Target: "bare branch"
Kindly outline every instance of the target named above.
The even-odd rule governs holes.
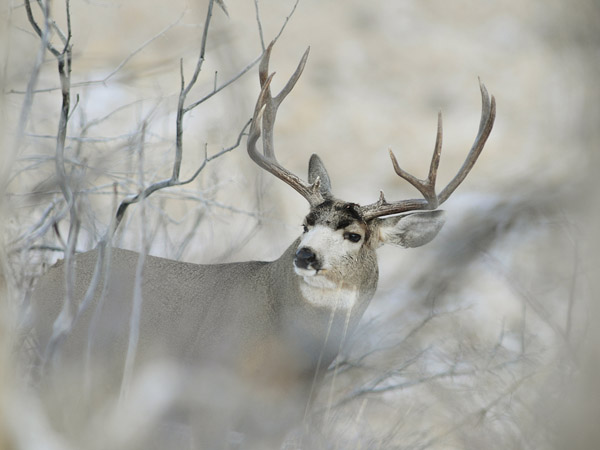
[[[49,36],[49,30],[48,21],[45,21],[44,30],[39,32],[40,38],[40,45],[25,92],[25,98],[21,110],[18,124],[16,145],[15,152],[19,149],[26,129],[32,107],[35,90],[41,68],[43,62]],[[32,27],[40,29],[32,16],[29,0],[25,1],[28,18]]]
[[[202,164],[188,180],[180,181],[180,173],[183,155],[183,121],[185,114],[204,102],[234,82],[250,70],[259,61],[260,57],[250,63],[233,77],[218,87],[214,84],[212,92],[186,107],[185,102],[188,94],[197,81],[204,62],[209,28],[212,16],[212,11],[215,0],[210,0],[208,6],[201,40],[199,56],[191,80],[186,84],[184,78],[182,61],[180,61],[181,83],[176,116],[176,133],[175,158],[173,163],[172,174],[170,178],[153,184],[145,189],[142,193],[123,200],[117,211],[115,225],[118,226],[128,206],[139,201],[142,196],[147,197],[157,190],[189,183],[194,180],[203,169],[207,163],[239,146],[240,140],[249,124],[245,125],[236,142],[232,147],[225,149],[211,157],[206,157]],[[299,77],[307,57],[308,50],[295,73],[279,95],[274,99],[276,103],[280,103],[293,87]],[[297,0],[275,39],[281,35],[298,4]],[[220,4],[226,13],[225,4]]]
[[[273,38],[273,42],[276,42],[282,34],[286,27],[289,21],[292,17],[295,12],[297,7],[299,3],[299,0],[296,0],[292,8],[292,9],[286,18],[284,22],[277,35]]]
[[[567,333],[554,319],[551,314],[544,305],[539,302],[534,295],[527,290],[523,284],[519,282],[506,271],[503,265],[497,258],[486,252],[484,255],[488,263],[502,276],[507,280],[506,284],[525,304],[529,305],[538,317],[561,339],[567,350],[566,354],[576,362],[579,354],[571,342]]]
[[[129,205],[139,202],[142,198],[146,198],[156,191],[170,187],[179,186],[187,184],[195,180],[207,163],[239,147],[243,136],[250,123],[249,121],[244,126],[239,134],[235,144],[222,150],[216,154],[205,158],[203,162],[190,178],[182,181],[171,178],[157,182],[145,188],[142,192],[123,200],[119,206],[116,214],[115,229],[117,228],[123,217],[125,212]]]
[[[251,124],[251,120],[249,120],[244,126],[239,134],[237,139],[235,143],[228,147],[224,148],[215,154],[209,157],[205,154],[204,160],[200,167],[196,170],[192,176],[186,180],[180,182],[180,185],[184,185],[190,183],[195,179],[208,163],[230,152],[240,146],[242,138],[245,134],[246,130]]]
[[[500,402],[507,397],[514,395],[517,390],[528,380],[537,374],[535,371],[531,373],[527,374],[514,382],[505,391],[481,408],[464,417],[459,423],[447,430],[433,437],[418,447],[420,449],[426,449],[447,436],[462,428],[472,421],[477,421],[482,419]]]
[[[104,77],[100,79],[79,82],[70,84],[72,88],[76,88],[94,85],[97,84],[105,84],[122,70],[130,61],[147,47],[159,38],[163,36],[174,27],[180,23],[184,15],[182,13],[177,19],[151,38],[143,43],[126,57],[110,72]],[[33,90],[32,93],[47,93],[62,89],[59,87],[52,87],[49,88]],[[11,90],[6,93],[13,94],[27,94],[28,91]],[[44,43],[43,47],[46,48],[46,44]]]
[[[185,107],[185,101],[189,92],[195,84],[201,71],[205,56],[208,32],[212,16],[212,11],[215,0],[210,0],[208,7],[201,40],[200,53],[191,80],[186,84],[184,80],[183,67],[182,61],[180,61],[180,69],[181,79],[180,92],[178,102],[176,120],[176,133],[175,156],[173,164],[172,174],[170,178],[154,184],[145,189],[139,194],[133,197],[123,200],[118,209],[116,215],[115,226],[117,228],[128,206],[133,203],[137,203],[140,199],[148,196],[157,190],[181,184],[179,178],[183,154],[183,118],[186,112]],[[190,182],[194,177],[187,181]]]
[[[40,5],[44,18],[44,32],[37,23],[33,15],[31,7],[30,0],[25,0],[24,4],[26,9],[27,16],[30,23],[35,32],[45,45],[48,50],[57,58],[62,53],[52,45],[49,40],[50,18],[50,3],[51,2],[47,1]]]
[[[190,111],[206,101],[236,81],[253,68],[261,59],[263,55],[261,54],[237,73],[237,74],[222,84],[217,87],[214,87],[212,91],[201,98],[195,102],[184,108],[184,114]]]
[[[261,46],[262,52],[264,53],[266,48],[265,43],[260,16],[258,1],[259,0],[254,0],[256,19],[258,30]]]
[[[223,0],[216,0],[217,5],[220,7],[227,17],[229,17],[229,14],[226,6]]]
[[[180,22],[183,17],[182,13],[174,22],[170,24],[154,36],[146,41],[142,44],[136,49],[132,52],[124,59],[106,76],[102,80],[90,81],[74,84],[74,87],[78,87],[88,85],[94,83],[106,83],[114,76],[128,63],[138,54],[155,41],[159,38],[163,36]]]
[[[26,248],[29,248],[33,242],[34,242],[46,233],[56,222],[61,220],[68,213],[68,208],[62,208],[59,212],[55,213],[58,202],[59,201],[53,200],[43,212],[41,217],[36,223],[15,239],[8,244],[11,252],[19,251]]]
[[[140,228],[141,244],[142,250],[139,254],[136,268],[134,285],[132,309],[130,314],[128,343],[125,364],[120,393],[120,402],[124,399],[128,393],[131,382],[139,338],[141,315],[141,310],[143,301],[142,290],[142,283],[145,258],[149,250],[149,243],[147,237],[147,229],[145,217],[145,203],[143,200],[147,197],[141,196],[142,201],[140,214],[141,218],[140,222]],[[145,120],[141,129],[138,152],[138,177],[139,189],[144,193],[144,150],[145,134],[147,123]]]
[[[48,38],[49,34],[48,30],[53,22],[50,16],[49,2],[38,2],[43,13],[44,19],[44,32],[33,18],[30,1],[26,0],[25,6],[29,22],[34,30],[48,50],[57,59],[59,77],[61,88],[61,107],[56,138],[55,163],[55,168],[60,189],[68,207],[70,216],[69,229],[65,255],[65,301],[60,314],[54,324],[51,338],[44,355],[44,362],[48,362],[72,326],[73,322],[72,301],[74,281],[74,271],[71,260],[76,248],[80,225],[77,209],[77,202],[70,186],[65,164],[65,145],[67,129],[70,113],[70,82],[72,57],[71,44],[72,33],[70,15],[70,4],[69,0],[65,2],[67,26],[66,34],[59,32],[65,46],[60,51],[50,43]],[[54,28],[58,28],[56,24],[52,24]]]

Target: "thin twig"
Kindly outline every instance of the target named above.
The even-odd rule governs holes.
[[[42,66],[49,36],[49,29],[48,22],[45,21],[44,29],[41,33],[40,38],[40,44],[27,86],[25,92],[25,98],[22,105],[17,129],[15,152],[19,150],[30,115],[31,110],[35,93],[35,87],[39,78],[40,71]],[[25,0],[25,4],[29,21],[34,28],[38,27],[32,15],[29,0]]]
[[[143,190],[138,194],[132,197],[127,198],[121,202],[116,214],[115,227],[118,227],[128,206],[133,203],[137,203],[142,198],[146,198],[154,192],[158,190],[191,182],[200,171],[200,168],[194,176],[184,182],[180,182],[179,178],[183,154],[183,118],[186,112],[184,107],[186,98],[189,92],[195,84],[201,71],[205,56],[208,32],[212,16],[212,12],[214,0],[210,0],[208,7],[201,40],[200,53],[192,77],[188,83],[185,83],[183,71],[183,61],[180,59],[180,75],[181,79],[180,92],[178,101],[176,121],[176,133],[175,158],[173,163],[172,174],[170,178],[153,184]]]
[[[215,95],[236,81],[253,68],[262,59],[262,54],[247,65],[234,76],[222,84],[215,88],[208,94],[207,94],[198,100],[192,103],[188,106],[184,108],[184,112],[186,113],[190,111],[214,96]]]
[[[485,252],[483,254],[490,265],[494,267],[498,274],[502,275],[507,281],[507,285],[514,294],[529,306],[536,314],[560,339],[568,351],[566,352],[573,361],[577,362],[578,355],[565,331],[561,327],[552,317],[545,307],[517,280],[508,273],[501,262],[489,253]]]
[[[77,207],[77,202],[71,188],[66,170],[64,154],[67,129],[70,113],[70,83],[72,58],[71,43],[70,1],[66,0],[67,36],[62,52],[56,56],[61,87],[61,94],[62,100],[57,137],[56,152],[56,172],[59,186],[69,208],[70,223],[65,256],[65,302],[61,314],[64,320],[57,319],[53,333],[53,337],[62,334],[66,335],[72,326],[73,316],[72,309],[73,291],[75,283],[75,271],[71,261],[76,249],[80,226],[80,222]],[[49,353],[48,357],[52,358],[52,353]],[[48,347],[52,352],[52,345]]]
[[[94,83],[101,83],[105,84],[114,76],[133,58],[152,43],[159,38],[163,36],[180,22],[183,17],[182,13],[174,22],[170,24],[154,36],[146,41],[142,44],[125,58],[106,76],[102,80],[83,82],[76,85],[77,87],[82,86],[88,85]]]
[[[188,112],[206,101],[240,78],[254,67],[262,58],[266,49],[262,30],[262,26],[259,15],[258,10],[257,0],[255,0],[255,6],[257,13],[257,23],[258,25],[262,51],[260,55],[240,71],[233,77],[216,88],[211,92],[192,104],[185,108],[185,112]],[[273,41],[274,44],[282,34],[295,11],[300,1],[296,0],[291,10]]]
[[[71,85],[72,88],[76,88],[99,84],[105,84],[125,67],[130,61],[147,47],[159,38],[163,36],[180,22],[183,17],[182,13],[175,21],[166,27],[157,34],[143,43],[126,57],[113,69],[107,75],[100,79],[91,80],[78,82]],[[36,90],[32,90],[32,93],[47,93],[62,89],[60,87],[54,87]],[[28,91],[12,90],[8,90],[7,94],[27,94]],[[46,48],[46,42],[44,41],[44,48]]]
[[[292,9],[286,18],[283,24],[278,33],[275,37],[272,42],[274,43],[279,39],[286,27],[289,21],[292,17],[294,14],[299,3],[299,0],[296,0],[292,8]],[[264,49],[264,44],[263,47]]]
[[[433,437],[417,448],[425,449],[433,445],[453,433],[462,428],[472,421],[475,420],[481,420],[501,401],[505,398],[514,394],[523,384],[526,381],[537,374],[535,371],[522,377],[510,385],[507,390],[495,398],[489,403],[468,415],[456,425]]]
[[[142,197],[140,216],[140,231],[142,251],[138,255],[134,284],[132,309],[130,317],[128,343],[124,370],[120,393],[120,401],[126,398],[131,382],[139,338],[139,334],[141,317],[141,310],[143,301],[142,288],[143,273],[145,258],[149,250],[149,243],[147,237],[147,230],[145,218],[145,197]],[[147,124],[145,121],[142,127],[139,146],[138,166],[139,170],[139,188],[143,193],[144,179],[144,148],[145,132]]]
[[[123,200],[119,206],[116,215],[116,228],[121,221],[128,206],[138,202],[143,197],[147,197],[159,190],[171,187],[188,184],[195,180],[200,173],[209,162],[233,150],[239,146],[248,126],[251,124],[248,121],[244,126],[239,134],[235,144],[222,150],[216,154],[209,157],[206,157],[200,166],[188,180],[175,180],[171,178],[157,182],[145,188],[142,192]]]
[[[37,23],[34,17],[33,12],[31,8],[30,0],[25,0],[24,4],[26,11],[28,19],[31,25],[35,32],[45,45],[48,50],[57,58],[61,54],[50,42],[48,38],[49,37],[50,21],[50,5],[47,0],[44,4],[40,4],[44,18],[44,32]]]
[[[259,34],[262,52],[264,53],[266,49],[265,43],[260,16],[258,1],[259,0],[254,0],[255,9],[256,15],[256,20]]]
[[[340,400],[333,408],[337,408],[366,395],[375,395],[393,391],[398,391],[429,383],[436,380],[447,378],[474,376],[481,373],[496,373],[500,370],[522,361],[520,354],[517,358],[501,362],[493,366],[482,369],[477,367],[465,370],[457,370],[454,366],[448,370],[419,378],[415,379],[382,385],[383,381],[388,381],[392,376],[396,375],[410,364],[406,364],[401,368],[390,370],[370,381],[368,384],[356,389],[348,395]],[[425,349],[416,356],[414,360],[408,360],[412,364],[416,359],[425,354],[428,349]]]
[[[129,140],[136,135],[133,133],[127,133],[125,134],[108,137],[100,137],[96,138],[92,137],[70,136],[65,136],[65,141],[71,141],[81,143],[106,143],[119,140]],[[56,135],[52,135],[30,134],[26,133],[25,136],[37,139],[56,139]]]
[[[180,63],[181,79],[181,84],[179,97],[178,101],[176,123],[176,134],[175,157],[171,179],[175,181],[179,180],[180,171],[183,154],[183,118],[186,113],[185,106],[185,101],[188,94],[197,81],[204,62],[209,28],[212,16],[212,12],[214,0],[210,0],[208,7],[201,40],[200,53],[192,77],[186,86],[184,79],[182,63]]]
[[[65,298],[62,310],[54,323],[52,334],[44,355],[44,364],[50,360],[58,347],[71,328],[73,323],[72,302],[75,277],[74,270],[71,260],[76,248],[80,225],[77,209],[77,202],[71,189],[66,171],[64,154],[67,129],[70,113],[70,85],[72,54],[71,43],[72,33],[70,15],[70,1],[66,0],[65,5],[67,25],[67,34],[59,33],[63,42],[64,47],[60,51],[48,41],[47,30],[50,26],[51,22],[49,2],[38,2],[44,16],[44,32],[34,19],[29,0],[25,0],[25,7],[30,24],[38,36],[57,60],[59,77],[61,88],[61,108],[56,138],[55,167],[59,186],[68,208],[70,217],[69,230],[65,254]]]
[[[180,76],[181,82],[176,117],[176,132],[175,155],[171,177],[153,184],[144,189],[141,193],[123,200],[116,212],[115,226],[118,227],[128,206],[133,203],[137,203],[141,197],[146,197],[159,190],[192,182],[210,161],[221,156],[239,146],[242,137],[250,122],[244,126],[235,145],[222,151],[211,157],[206,157],[201,165],[188,180],[179,180],[183,154],[183,121],[185,114],[193,109],[238,79],[260,61],[262,55],[254,60],[236,75],[218,87],[213,86],[213,91],[187,107],[185,105],[186,98],[192,88],[196,84],[204,62],[208,37],[209,28],[212,16],[214,0],[210,0],[208,6],[201,40],[199,56],[191,79],[186,84],[183,69],[183,61],[180,61]],[[295,11],[300,0],[296,0],[290,13],[286,18],[279,32],[274,41],[278,39]]]

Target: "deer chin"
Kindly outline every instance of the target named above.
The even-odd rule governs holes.
[[[317,269],[306,269],[294,267],[296,274],[300,276],[303,280],[304,284],[314,288],[329,290],[330,289],[338,289],[338,284],[336,283],[327,276],[327,270],[325,269],[315,270]]]

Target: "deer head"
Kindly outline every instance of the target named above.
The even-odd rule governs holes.
[[[492,129],[495,117],[495,99],[489,95],[484,85],[480,82],[483,107],[478,134],[464,163],[456,175],[440,193],[436,193],[436,177],[441,155],[442,139],[442,115],[438,115],[437,137],[427,179],[421,180],[403,170],[391,150],[389,154],[396,174],[411,184],[422,194],[423,198],[388,202],[382,191],[377,202],[363,206],[335,198],[332,193],[330,178],[321,159],[315,153],[310,158],[307,183],[279,164],[276,158],[273,141],[273,132],[278,107],[295,86],[305,66],[309,50],[305,52],[294,73],[278,95],[272,97],[270,87],[274,74],[269,75],[268,68],[273,42],[265,52],[259,68],[261,90],[254,112],[247,145],[249,155],[259,166],[285,182],[303,196],[310,204],[310,211],[304,221],[304,231],[298,242],[294,262],[294,271],[310,286],[323,289],[339,289],[341,285],[359,286],[369,275],[374,274],[376,283],[377,262],[373,251],[385,243],[407,247],[416,247],[426,244],[434,238],[444,224],[443,211],[435,209],[445,202],[466,177],[478,158]],[[262,133],[262,153],[257,150],[256,143]]]

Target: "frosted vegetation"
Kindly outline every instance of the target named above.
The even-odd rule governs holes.
[[[257,64],[268,42],[278,36],[272,58],[275,62],[274,89],[280,88],[309,44],[311,55],[302,78],[277,117],[276,140],[281,163],[304,176],[310,154],[317,151],[328,166],[337,196],[362,204],[375,202],[381,189],[393,200],[419,195],[393,173],[386,153],[391,146],[407,171],[424,177],[434,143],[437,111],[444,111],[444,151],[439,177],[441,186],[448,182],[464,159],[479,124],[479,76],[498,102],[497,124],[474,171],[445,205],[447,224],[435,241],[417,249],[382,248],[380,255],[381,278],[378,292],[357,330],[332,366],[304,424],[288,436],[287,448],[319,448],[503,449],[592,448],[599,441],[598,371],[597,238],[593,227],[599,212],[594,175],[600,142],[598,2],[593,0],[385,1],[256,0],[140,2],[11,2],[1,5],[1,99],[2,263],[0,318],[0,449],[143,449],[165,413],[183,399],[178,387],[179,367],[157,365],[128,375],[127,394],[119,399],[86,397],[58,404],[37,389],[43,369],[35,361],[29,301],[37,279],[52,263],[111,239],[112,245],[178,260],[203,263],[276,259],[300,232],[307,205],[292,189],[257,168],[245,153],[245,136],[258,92]],[[83,419],[66,427],[62,418],[75,415]],[[177,441],[154,442],[160,448],[176,448]],[[200,397],[207,387],[200,387],[187,398]],[[65,384],[78,374],[64,373]]]

